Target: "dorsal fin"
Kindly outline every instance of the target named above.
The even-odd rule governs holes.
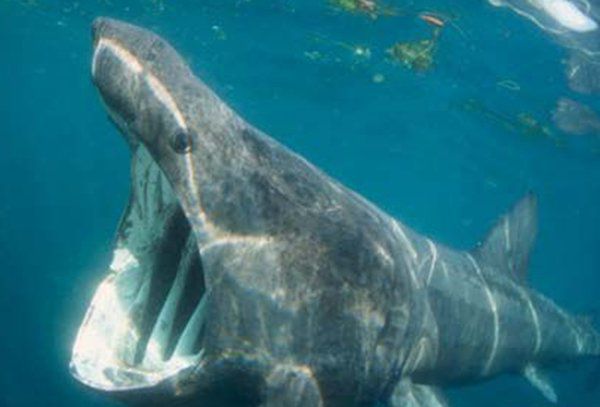
[[[530,251],[533,245],[537,231],[537,201],[533,193],[529,193],[519,201],[508,214],[504,215],[488,235],[484,242],[476,248],[474,255],[481,263],[499,272],[504,272],[523,284],[526,280],[527,266]]]

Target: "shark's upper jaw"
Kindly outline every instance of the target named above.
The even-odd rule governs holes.
[[[121,37],[143,48],[156,40],[140,29],[111,20],[99,19],[94,23],[94,55],[92,65],[92,76],[99,89],[110,115],[129,142],[132,152],[130,200],[119,226],[113,258],[107,275],[97,288],[73,346],[71,368],[73,375],[83,383],[98,390],[123,393],[152,388],[168,383],[174,389],[191,374],[202,367],[203,335],[207,297],[203,271],[196,236],[198,225],[192,230],[178,197],[164,173],[147,148],[132,129],[137,116],[145,113],[150,121],[156,117],[156,122],[147,124],[164,131],[167,126],[186,127],[167,90],[151,72],[146,72],[143,60],[134,55],[130,45],[120,41]],[[152,103],[159,108],[152,110],[146,108]]]

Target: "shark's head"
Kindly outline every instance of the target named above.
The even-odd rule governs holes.
[[[221,139],[217,141],[222,145],[226,141],[222,138],[240,123],[237,117],[214,93],[194,76],[181,56],[162,38],[142,28],[108,18],[97,18],[93,24],[93,41],[94,47],[91,71],[93,81],[99,90],[110,117],[132,144],[141,142],[161,165],[167,166],[166,171],[172,170],[174,176],[187,176],[190,172],[177,174],[176,166],[184,167],[189,161],[189,155],[194,149],[207,150],[217,133]]]
[[[229,233],[207,222],[200,185],[219,169],[205,170],[203,157],[214,157],[215,142],[226,148],[228,135],[244,124],[204,85],[194,77],[181,57],[161,38],[146,30],[113,19],[99,18],[93,23],[93,44],[92,79],[99,91],[110,117],[127,140],[132,152],[131,185],[130,199],[117,231],[116,246],[108,274],[97,289],[77,336],[73,349],[71,371],[78,380],[95,389],[113,394],[125,400],[142,401],[149,397],[156,401],[156,396],[185,398],[191,393],[198,393],[200,386],[210,392],[202,382],[212,380],[207,355],[214,361],[225,350],[213,336],[207,334],[207,316],[214,312],[215,291],[204,271],[202,247],[209,245],[219,233]],[[215,317],[211,322],[217,326],[222,323]]]
[[[93,39],[92,80],[99,90],[110,117],[127,137],[134,143],[142,141],[156,149],[155,154],[160,155],[167,153],[184,154],[191,150],[193,141],[189,131],[183,107],[178,99],[181,85],[190,74],[187,67],[173,49],[160,38],[149,32],[138,27],[107,18],[97,18],[93,24]]]
[[[395,264],[404,264],[406,256],[392,250],[397,241],[394,224],[371,204],[343,187],[301,158],[244,122],[190,71],[183,59],[164,40],[149,31],[104,17],[94,22],[92,77],[110,116],[129,144],[132,153],[130,201],[120,222],[109,273],[100,283],[75,340],[71,364],[73,376],[90,387],[136,403],[200,400],[202,405],[224,405],[223,400],[232,400],[235,405],[253,404],[281,393],[264,389],[288,383],[297,390],[318,388],[336,401],[378,397],[374,388],[390,380],[402,356],[395,347],[405,335],[411,280],[396,271]],[[359,376],[377,385],[358,387]],[[376,326],[381,335],[365,334]],[[380,281],[397,282],[379,286]]]

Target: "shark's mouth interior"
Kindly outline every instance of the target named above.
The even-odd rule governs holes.
[[[130,201],[119,225],[115,250],[108,274],[98,287],[78,333],[73,349],[71,368],[75,377],[89,386],[103,390],[127,390],[151,387],[165,381],[191,372],[198,364],[202,356],[202,333],[204,324],[205,288],[202,264],[194,234],[169,183],[158,166],[144,147],[139,145],[132,154]]]

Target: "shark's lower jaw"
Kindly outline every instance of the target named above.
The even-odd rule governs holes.
[[[75,377],[86,385],[102,391],[123,391],[150,388],[169,381],[175,384],[201,365],[206,296],[202,266],[195,237],[172,189],[159,168],[142,145],[133,151],[130,201],[119,226],[117,241],[108,275],[99,285],[80,328],[72,352],[71,369]]]

